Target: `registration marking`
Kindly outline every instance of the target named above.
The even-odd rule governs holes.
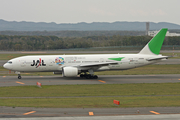
[[[89,115],[94,115],[94,113],[93,112],[89,112]]]
[[[152,113],[156,114],[160,114],[160,113],[153,111],[149,111]]]
[[[16,83],[22,84],[26,84],[21,82],[16,81]]]
[[[22,115],[28,115],[36,112],[37,111],[33,111],[25,113]]]
[[[105,81],[99,80],[98,79],[99,82],[106,83]]]

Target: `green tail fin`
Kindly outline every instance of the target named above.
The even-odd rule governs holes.
[[[165,29],[161,29],[161,31],[153,38],[152,39],[148,44],[149,48],[151,51],[152,53],[153,51],[153,53],[158,55],[160,51],[165,37],[167,30],[168,29],[163,28]]]
[[[161,49],[164,39],[166,35],[166,33],[168,29],[166,28],[161,29],[158,33],[157,33],[155,37],[153,37],[149,43],[138,53],[140,54],[154,54],[158,55]]]

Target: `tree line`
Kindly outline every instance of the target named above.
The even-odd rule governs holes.
[[[111,36],[115,35],[126,36],[134,36],[145,35],[145,31],[0,31],[0,35],[4,35],[15,36],[13,35],[22,36],[49,36],[66,37],[79,37],[96,36]]]
[[[100,47],[115,46],[143,46],[149,42],[149,40],[153,37],[147,36],[121,36],[117,35],[111,36],[98,36],[78,37],[67,37],[47,36],[16,36],[0,35],[0,50],[11,51],[27,51],[46,50],[52,50],[63,49],[82,48]],[[175,36],[177,37],[166,37],[164,42],[163,45],[180,45],[180,36]]]

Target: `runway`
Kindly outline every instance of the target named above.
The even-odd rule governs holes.
[[[172,75],[99,75],[99,78],[97,79],[88,79],[77,77],[70,78],[66,78],[61,76],[23,76],[22,74],[22,79],[18,79],[17,76],[0,76],[0,87],[9,86],[17,86],[32,85],[36,85],[36,82],[39,82],[43,84],[41,85],[64,85],[83,84],[123,84],[142,83],[173,83],[180,82],[180,75],[176,74]]]

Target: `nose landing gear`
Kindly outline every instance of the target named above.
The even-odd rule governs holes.
[[[14,73],[18,74],[18,79],[21,79],[22,78],[20,72],[17,71]]]
[[[19,73],[18,75],[18,79],[21,79],[21,75]]]

